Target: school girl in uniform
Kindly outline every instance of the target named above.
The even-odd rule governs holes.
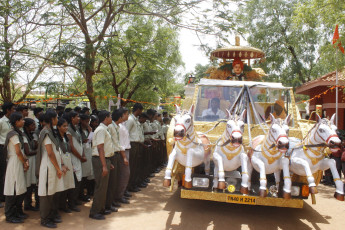
[[[37,160],[36,165],[39,169],[39,180],[38,193],[40,197],[40,205],[41,225],[50,228],[55,228],[57,223],[63,222],[57,211],[59,198],[59,192],[64,191],[64,183],[62,177],[66,173],[67,169],[62,162],[57,134],[54,132],[53,127],[56,126],[58,121],[56,112],[52,110],[48,110],[44,116],[45,125],[40,134],[38,143]]]
[[[71,151],[69,143],[69,140],[67,136],[68,125],[67,121],[63,118],[59,118],[57,125],[57,134],[59,141],[62,161],[65,166],[67,171],[63,177],[64,186],[64,190],[60,195],[60,199],[59,206],[60,210],[61,210],[67,213],[69,213],[72,211],[68,208],[74,204],[73,198],[74,200],[73,194],[75,186],[73,170],[72,162],[71,157]]]
[[[25,173],[27,186],[27,191],[24,202],[24,210],[36,211],[40,211],[39,210],[37,179],[35,173],[36,164],[37,144],[37,139],[34,138],[33,134],[36,129],[36,123],[33,119],[29,118],[25,118],[24,121],[24,133],[23,133],[25,140],[26,138],[27,143],[24,143],[24,150],[25,154],[27,157],[29,162],[29,166],[30,166],[27,172]],[[33,191],[35,194],[35,199],[36,203],[35,208],[32,204],[32,195]]]
[[[67,134],[68,137],[72,155],[71,156],[73,168],[75,179],[75,188],[73,193],[73,197],[74,203],[73,205],[69,207],[72,211],[80,212],[80,209],[76,206],[81,204],[78,199],[79,197],[80,184],[82,177],[82,165],[81,167],[82,162],[86,162],[87,161],[83,153],[82,137],[79,130],[78,125],[80,121],[80,118],[78,113],[74,111],[72,111],[68,113],[68,122],[69,124]]]
[[[90,197],[84,193],[84,189],[86,188],[86,189],[90,188],[92,182],[90,181],[94,179],[92,165],[92,151],[91,140],[89,139],[89,135],[92,130],[89,124],[90,122],[90,116],[86,114],[80,114],[80,119],[79,130],[82,137],[83,147],[83,151],[87,161],[82,163],[82,181],[80,189],[79,198],[81,200],[86,202],[90,201]],[[92,191],[88,191],[89,194]]]
[[[5,202],[5,211],[6,221],[10,223],[22,223],[25,218],[27,218],[27,215],[23,213],[22,206],[23,201],[27,190],[26,182],[24,172],[28,170],[29,166],[28,160],[24,154],[24,138],[22,133],[20,130],[24,125],[24,121],[22,116],[19,112],[15,112],[9,116],[9,121],[13,128],[7,135],[5,143],[5,146],[7,146],[7,164],[5,180],[4,188]]]

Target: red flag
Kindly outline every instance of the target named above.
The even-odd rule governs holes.
[[[338,29],[338,25],[336,25],[336,26],[332,42],[332,44],[334,44],[338,42],[338,46],[340,50],[344,55],[345,52],[344,48],[341,44],[341,42],[339,38],[340,38],[339,35]]]

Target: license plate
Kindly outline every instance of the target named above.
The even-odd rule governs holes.
[[[226,199],[226,202],[229,203],[235,203],[242,204],[255,205],[256,203],[256,198],[254,197],[250,197],[239,195],[228,195]]]

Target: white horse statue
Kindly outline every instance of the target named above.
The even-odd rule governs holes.
[[[175,126],[174,130],[175,144],[174,148],[170,154],[165,174],[165,179],[163,185],[167,187],[171,185],[171,176],[172,168],[176,159],[181,165],[185,166],[185,176],[184,187],[188,188],[192,188],[192,181],[191,176],[192,172],[192,168],[198,166],[204,162],[205,166],[205,173],[209,176],[210,166],[210,148],[208,147],[209,141],[205,136],[200,136],[195,132],[193,122],[193,117],[194,105],[192,105],[189,111],[181,111],[179,107],[175,105],[176,107]]]
[[[253,139],[253,143],[259,143],[253,145],[251,161],[253,168],[260,173],[260,182],[259,193],[260,197],[267,197],[267,183],[266,174],[274,173],[276,185],[279,188],[281,170],[283,170],[284,182],[283,192],[283,196],[286,200],[291,198],[291,181],[289,169],[289,159],[285,155],[289,147],[289,143],[288,134],[289,129],[288,124],[289,124],[291,115],[290,115],[284,120],[279,118],[275,119],[273,115],[270,113],[271,126],[269,131],[266,136],[262,135],[258,136]]]
[[[235,115],[231,115],[228,110],[229,118],[227,122],[226,128],[222,135],[220,140],[217,145],[213,154],[213,160],[215,164],[214,175],[213,188],[225,189],[225,171],[232,171],[236,169],[241,166],[242,174],[242,179],[240,192],[243,194],[248,194],[250,187],[249,179],[248,175],[251,175],[252,168],[247,155],[242,144],[243,133],[244,127],[244,120],[246,113],[245,109],[240,116]]]
[[[325,158],[324,150],[328,146],[333,153],[339,150],[341,142],[336,133],[337,127],[334,125],[335,113],[332,117],[330,121],[325,118],[322,119],[316,114],[318,117],[318,122],[314,126],[308,133],[299,146],[294,147],[291,156],[291,163],[290,170],[297,175],[306,176],[309,184],[309,189],[311,194],[317,193],[315,181],[313,175],[316,171],[321,170],[326,170],[330,168],[333,176],[336,187],[336,191],[334,197],[339,200],[344,201],[343,183],[340,179],[340,177],[336,168],[336,164],[334,160],[329,158]]]

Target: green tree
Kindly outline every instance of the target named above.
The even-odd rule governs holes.
[[[322,74],[335,70],[335,68],[343,68],[345,64],[345,55],[341,54],[341,52],[336,52],[335,46],[331,44],[332,39],[336,24],[339,24],[339,29],[340,39],[343,45],[345,42],[345,19],[344,15],[345,7],[345,1],[339,0],[305,0],[303,4],[299,3],[295,11],[294,22],[299,25],[305,26],[309,26],[314,27],[316,31],[319,31],[320,35],[320,40],[319,47],[320,57],[318,63],[319,63],[318,68],[319,67]]]
[[[166,22],[178,27],[182,27],[181,22],[181,15],[186,11],[190,10],[194,6],[200,4],[200,1],[192,0],[176,0],[178,1],[162,0],[158,1],[154,0],[143,1],[117,0],[100,0],[85,2],[81,0],[72,1],[68,0],[57,0],[52,2],[53,10],[49,10],[45,15],[49,15],[45,24],[48,26],[57,26],[63,28],[61,31],[61,37],[68,36],[75,31],[75,36],[69,40],[65,39],[61,46],[59,51],[55,53],[54,60],[56,64],[72,67],[79,71],[79,72],[85,80],[87,93],[92,108],[96,108],[96,104],[93,79],[96,74],[100,73],[103,62],[103,60],[97,60],[97,56],[107,40],[120,35],[119,26],[119,22],[133,15],[144,16],[151,16],[159,18]]]
[[[47,60],[51,55],[56,46],[56,42],[49,40],[51,30],[43,30],[39,23],[42,18],[40,14],[40,8],[43,8],[48,4],[44,2],[28,0],[22,1],[4,0],[0,2],[0,89],[1,101],[6,102],[12,101],[16,98],[19,102],[24,99],[34,86],[35,82],[48,66],[49,64]],[[20,88],[18,83],[26,83],[26,88],[21,96]]]
[[[249,0],[240,6],[236,15],[236,19],[238,26],[238,31],[244,35],[248,35],[248,42],[251,46],[262,49],[266,55],[266,62],[259,65],[270,77],[266,80],[280,81],[287,85],[293,86],[297,86],[319,76],[325,69],[319,61],[321,55],[320,48],[327,40],[321,36],[320,31],[316,30],[314,24],[299,24],[294,22],[295,11],[296,7],[303,5],[305,1],[301,0],[274,0],[270,1],[260,0]]]
[[[167,96],[169,88],[167,85],[172,80],[175,73],[175,69],[182,63],[178,47],[177,31],[169,25],[153,17],[141,16],[130,16],[120,23],[120,30],[118,36],[107,40],[104,47],[101,47],[99,59],[103,62],[101,72],[98,77],[98,83],[95,89],[101,87],[100,89],[111,94],[116,95],[120,94],[122,98],[140,100],[157,103],[159,93],[162,98]],[[156,92],[151,90],[155,87],[157,88]],[[106,91],[104,85],[108,86]]]
[[[162,89],[165,84],[174,76],[175,70],[182,63],[178,47],[177,33],[175,29],[160,20],[156,20],[152,17],[140,16],[130,16],[120,23],[120,28],[126,28],[123,30],[120,29],[118,36],[107,40],[102,48],[100,53],[103,64],[101,70],[103,76],[113,88],[115,95],[120,94],[122,98],[131,99],[140,87],[147,91],[151,89],[154,85]]]

